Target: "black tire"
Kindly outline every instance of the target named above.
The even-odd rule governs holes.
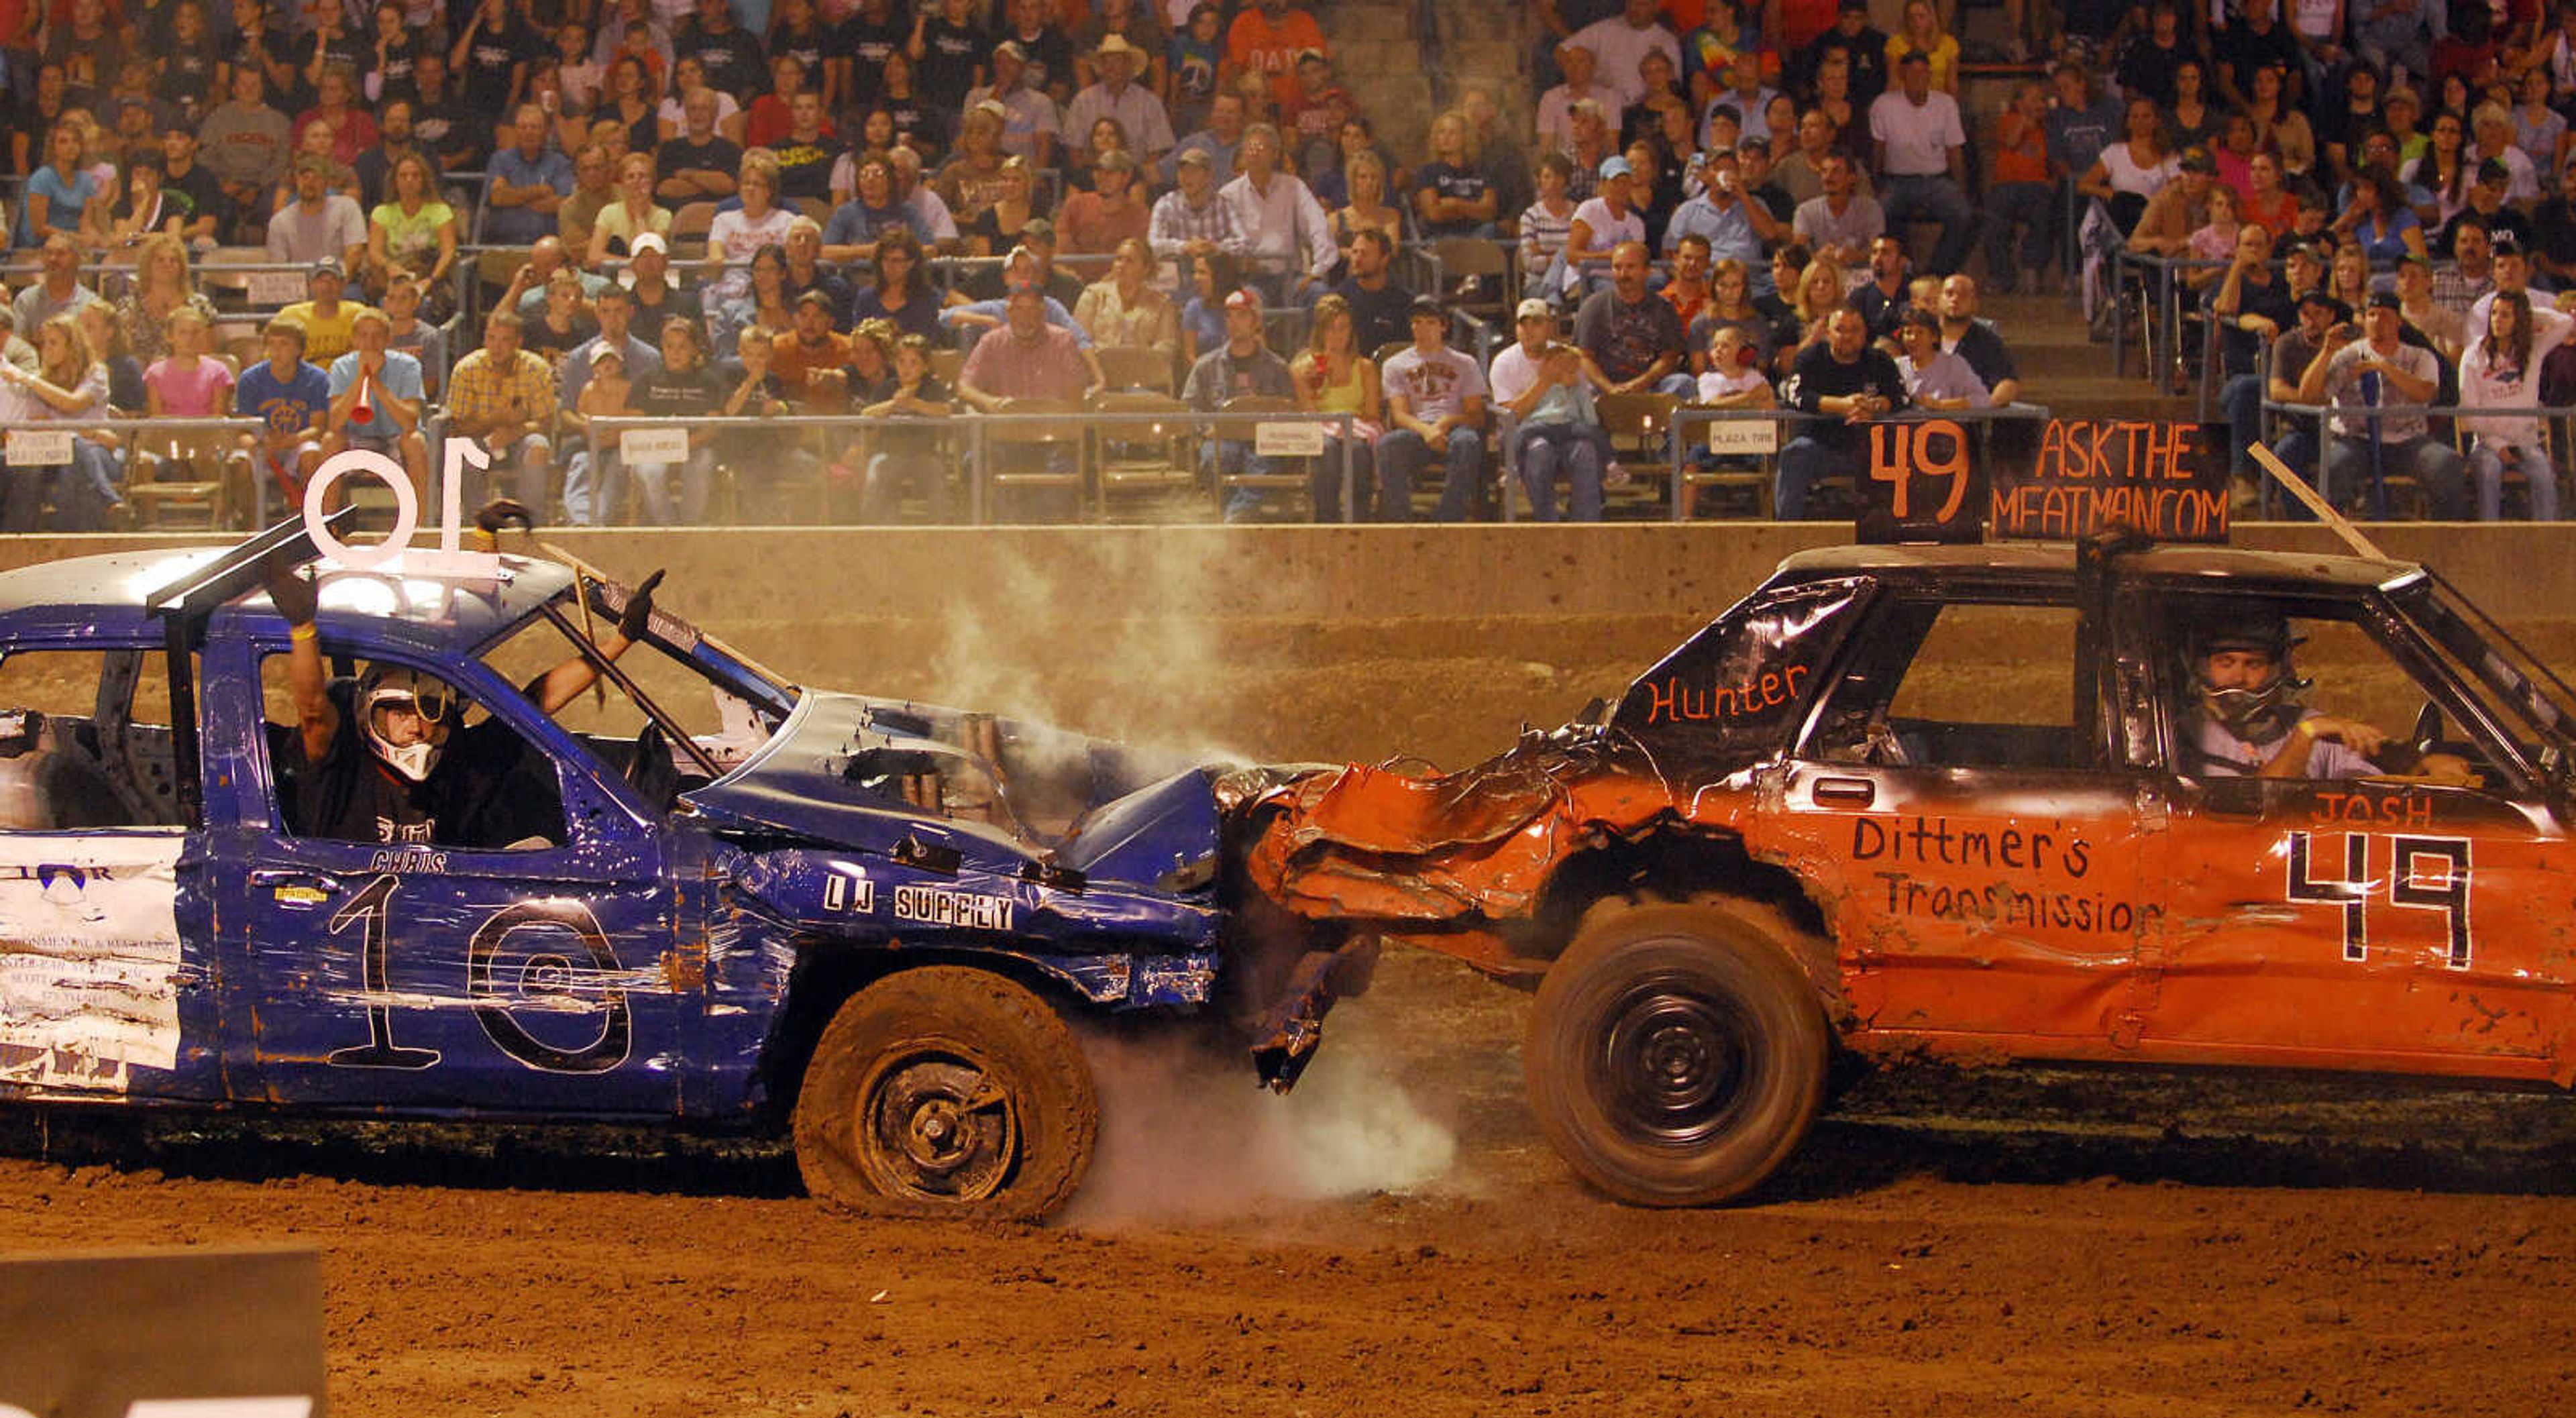
[[[863,1211],[913,1216],[1036,1221],[1070,1200],[1088,1170],[1098,1138],[1099,1103],[1093,1078],[1066,1020],[1030,990],[997,974],[970,968],[932,965],[888,976],[846,1000],[823,1032],[804,1077],[793,1114],[794,1147],[805,1186],[818,1197]]]
[[[1620,1201],[1658,1207],[1705,1206],[1735,1198],[1763,1182],[1795,1151],[1822,1105],[1831,1036],[1818,996],[1758,907],[1733,903],[1620,903],[1593,908],[1538,990],[1524,1057],[1526,1087],[1540,1127],[1558,1153],[1584,1181]]]

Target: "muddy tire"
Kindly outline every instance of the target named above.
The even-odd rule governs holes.
[[[1069,1201],[1087,1172],[1098,1137],[1099,1104],[1093,1077],[1064,1018],[1026,987],[988,972],[959,967],[924,967],[891,975],[849,998],[823,1031],[792,1114],[795,1155],[808,1192],[835,1203],[875,1214],[1035,1221]]]
[[[1714,1204],[1739,1196],[1770,1176],[1797,1148],[1821,1106],[1830,1052],[1830,1030],[1815,991],[1755,909],[1710,903],[1597,906],[1540,985],[1524,1052],[1526,1087],[1539,1125],[1557,1152],[1583,1180],[1618,1200],[1670,1208]]]

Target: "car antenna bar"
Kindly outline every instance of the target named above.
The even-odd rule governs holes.
[[[308,522],[301,516],[281,522],[244,540],[186,576],[146,595],[145,610],[163,615],[172,727],[173,774],[183,822],[194,825],[202,818],[201,749],[191,657],[213,610],[263,583],[271,564],[299,565],[315,557],[316,549]],[[321,520],[325,530],[336,535],[354,518],[355,508],[345,507]]]

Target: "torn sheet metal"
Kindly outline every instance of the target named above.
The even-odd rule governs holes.
[[[182,1040],[177,990],[184,956],[175,915],[175,868],[184,840],[175,833],[0,835],[0,1081],[46,1091],[125,1093],[137,1068],[171,1070]]]

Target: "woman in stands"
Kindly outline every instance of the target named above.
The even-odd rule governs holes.
[[[784,245],[788,228],[798,213],[777,205],[778,181],[776,160],[763,149],[745,154],[737,173],[740,208],[716,213],[708,232],[708,254],[727,268],[714,293],[716,301],[740,299],[749,289],[748,264],[757,252]]]
[[[1732,326],[1743,334],[1745,347],[1755,352],[1757,362],[1767,365],[1775,352],[1775,333],[1769,320],[1751,298],[1751,275],[1740,259],[1729,257],[1718,260],[1711,269],[1709,299],[1687,333],[1692,373],[1706,372],[1707,352],[1715,329]]]
[[[1798,353],[1826,338],[1828,317],[1845,305],[1843,270],[1832,257],[1819,254],[1800,273],[1791,307],[1799,326],[1794,340],[1782,338],[1779,369],[1784,377],[1794,365]]]
[[[2571,143],[2568,120],[2549,106],[2550,76],[2544,68],[2535,67],[2522,74],[2515,84],[2520,102],[2514,107],[2515,143],[2540,173],[2556,173]]]
[[[939,161],[947,148],[956,104],[942,106],[932,97],[917,91],[915,65],[897,50],[886,57],[875,106],[887,112],[896,138],[920,153],[926,167]]]
[[[769,331],[774,337],[793,334],[793,301],[787,289],[788,260],[782,244],[768,244],[759,248],[747,266],[748,285],[744,294],[722,304],[708,324],[714,358],[732,358],[739,347],[739,335],[754,326]],[[534,327],[530,326],[530,340],[534,340]]]
[[[2383,171],[2365,170],[2357,174],[2352,184],[2349,203],[2332,224],[2332,230],[2351,236],[2353,246],[2368,263],[2385,266],[2404,256],[2427,256],[2426,240],[2420,219],[2405,200],[2405,187],[2393,176]]]
[[[1019,243],[1020,232],[1027,222],[1043,215],[1032,198],[1033,171],[1027,159],[1014,155],[1002,161],[998,169],[1001,180],[998,195],[970,222],[961,224],[961,232],[977,255],[1002,256]]]
[[[0,408],[1,421],[92,422],[109,417],[109,374],[74,315],[57,313],[35,331],[40,372],[32,374],[6,361],[0,361],[0,387],[15,391],[14,408]],[[72,463],[58,468],[9,471],[4,500],[0,498],[0,529],[16,532],[42,530],[41,508],[49,501],[55,510],[52,531],[100,531],[109,529],[112,514],[124,504],[117,482],[111,434],[75,436]]]
[[[1007,156],[1001,146],[1007,115],[998,103],[987,99],[966,113],[960,126],[956,152],[932,180],[962,232],[971,232],[983,214],[1001,197],[1005,184],[1003,172]]]
[[[389,172],[387,198],[369,215],[367,281],[369,288],[381,293],[392,270],[402,269],[420,278],[428,290],[443,290],[459,250],[456,212],[436,194],[434,174],[427,159],[409,150],[397,158]]]
[[[1340,461],[1336,449],[1348,451],[1350,479],[1359,519],[1367,521],[1374,482],[1373,442],[1382,434],[1381,383],[1375,363],[1355,346],[1355,323],[1346,298],[1327,293],[1314,306],[1308,347],[1290,365],[1298,406],[1309,412],[1354,414],[1348,440],[1332,430],[1333,447],[1316,461],[1314,484],[1316,521],[1338,521],[1343,505]]]
[[[795,57],[801,68],[800,80],[804,86],[818,90],[824,98],[826,114],[838,111],[840,97],[837,73],[828,58],[836,43],[830,24],[823,19],[814,0],[778,0],[763,48],[773,62],[782,57]]]
[[[316,88],[317,103],[296,118],[293,132],[300,145],[307,129],[317,124],[327,125],[332,132],[331,156],[340,163],[352,165],[360,154],[377,145],[380,140],[375,120],[355,103],[359,97],[355,74],[345,66],[334,64],[325,67]]]
[[[1374,151],[1364,149],[1345,158],[1345,176],[1349,189],[1347,202],[1329,211],[1327,223],[1335,245],[1346,250],[1357,231],[1372,229],[1382,232],[1399,251],[1408,237],[1406,211],[1387,202],[1387,175],[1385,164]]]
[[[2286,174],[2292,179],[2306,178],[2313,169],[2317,149],[2312,129],[2304,113],[2288,102],[2285,92],[2286,73],[2279,65],[2265,65],[2255,70],[2248,112],[2253,121],[2258,141],[2279,155]]]
[[[772,147],[793,130],[792,104],[796,95],[810,87],[808,77],[811,72],[804,63],[791,54],[773,53],[770,58],[771,80],[769,91],[753,99],[745,111],[746,146]]]
[[[1079,154],[1069,155],[1065,164],[1066,182],[1074,190],[1091,190],[1099,160],[1113,152],[1124,153],[1132,159],[1136,157],[1123,124],[1114,118],[1105,116],[1094,122]]]
[[[630,152],[620,160],[616,199],[603,207],[593,222],[586,264],[596,271],[612,258],[627,254],[635,237],[649,231],[668,239],[675,214],[654,202],[655,162],[648,153]]]
[[[2285,176],[2275,154],[2257,153],[2249,165],[2250,189],[2239,206],[2239,220],[2264,226],[2267,231],[2290,232],[2297,225],[2299,197],[2285,186]]]
[[[2474,179],[2474,166],[2465,159],[2467,125],[2462,117],[2445,113],[2437,115],[2429,132],[2427,152],[2403,165],[2400,175],[2407,184],[2429,191],[2434,199],[2429,208],[2417,208],[2418,221],[2439,229],[2467,205],[2469,188]]]
[[[2125,140],[2107,145],[2091,167],[2077,181],[2079,191],[2102,202],[2123,238],[2134,228],[2150,199],[2178,174],[2177,157],[2163,147],[2163,118],[2153,98],[2134,96],[2128,100],[2124,120]]]
[[[1118,244],[1107,277],[1085,288],[1075,307],[1074,318],[1102,346],[1155,348],[1169,355],[1178,348],[1178,313],[1169,298],[1151,281],[1157,264],[1147,241],[1131,237]]]
[[[1223,347],[1229,339],[1225,328],[1224,304],[1227,298],[1243,286],[1238,258],[1219,250],[1197,260],[1193,275],[1196,293],[1184,306],[1180,319],[1183,365],[1192,365],[1202,353]]]
[[[2332,257],[2327,282],[2327,292],[2352,311],[2366,310],[2370,292],[2370,264],[2358,245],[2348,241],[2337,246]]]
[[[1491,236],[1498,216],[1497,195],[1484,178],[1469,147],[1468,130],[1464,116],[1453,110],[1437,116],[1430,129],[1431,160],[1414,171],[1412,204],[1424,237]]]
[[[148,364],[172,350],[170,323],[183,311],[211,323],[215,313],[210,299],[194,287],[186,243],[175,235],[165,232],[146,237],[138,249],[135,277],[127,293],[116,302],[116,321],[135,357]]]
[[[1956,38],[1943,30],[1938,12],[1930,0],[1906,0],[1899,31],[1888,39],[1885,46],[1886,72],[1893,76],[1905,55],[1918,52],[1925,54],[1931,65],[1933,89],[1955,96],[1959,91],[1960,46]]]
[[[94,244],[84,223],[94,204],[103,218],[108,204],[100,197],[100,186],[83,161],[83,135],[69,120],[56,125],[45,140],[46,163],[29,177],[24,187],[18,245],[38,248],[51,236],[62,235],[86,246]]]
[[[1537,199],[1519,215],[1520,257],[1525,275],[1525,294],[1553,300],[1556,291],[1544,288],[1544,275],[1553,268],[1567,241],[1576,205],[1568,195],[1574,168],[1564,153],[1552,150],[1541,154],[1535,165]]]
[[[929,264],[922,245],[905,226],[895,223],[878,234],[874,262],[877,280],[857,293],[853,303],[854,318],[862,323],[875,319],[889,320],[906,333],[936,338],[939,299],[930,282]]]
[[[2505,291],[2493,297],[2487,334],[2470,344],[2459,368],[2459,402],[2462,408],[2527,408],[2540,404],[2538,363],[2532,357],[2534,323],[2527,294]],[[2556,474],[2548,455],[2539,417],[2532,415],[2490,415],[2458,420],[2475,435],[2469,463],[2477,489],[2479,517],[2490,522],[2501,518],[2503,474],[2508,466],[2520,472],[2525,480],[2533,521],[2557,519]]]
[[[1377,158],[1387,191],[1394,192],[1397,180],[1407,176],[1387,151],[1377,143],[1372,122],[1364,115],[1354,114],[1344,120],[1338,130],[1336,159],[1333,165],[1315,177],[1310,186],[1319,203],[1329,210],[1347,203],[1351,195],[1349,166],[1364,152]]]
[[[663,138],[653,82],[648,67],[633,55],[620,54],[610,62],[604,81],[605,93],[592,115],[596,119],[613,119],[626,127],[630,151],[650,152]]]
[[[2207,102],[2205,65],[2198,58],[2186,58],[2178,63],[2173,71],[2174,98],[2166,111],[2168,147],[2177,153],[2193,146],[2213,147],[2227,115]]]

